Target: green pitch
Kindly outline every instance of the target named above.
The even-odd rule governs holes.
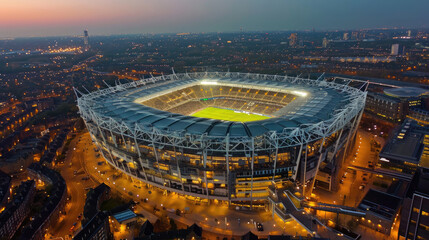
[[[269,118],[269,117],[253,114],[242,113],[231,110],[224,109],[212,107],[208,107],[195,113],[191,115],[197,117],[214,119],[232,121],[244,122],[255,121],[261,120]]]

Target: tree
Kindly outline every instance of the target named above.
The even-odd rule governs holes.
[[[164,232],[168,230],[168,224],[166,224],[163,220],[162,222],[159,218],[154,224],[154,232]]]
[[[177,230],[177,225],[174,220],[175,219],[171,219],[170,217],[170,221],[168,222],[170,222],[170,226],[171,230]]]

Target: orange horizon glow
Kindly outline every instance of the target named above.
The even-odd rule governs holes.
[[[73,35],[81,33],[82,29],[89,29],[92,34],[139,33],[148,32],[152,32],[161,28],[169,28],[171,22],[178,23],[190,20],[185,12],[193,8],[188,6],[182,5],[172,8],[172,0],[125,0],[121,1],[117,0],[1,0],[0,9],[0,39],[9,37]],[[198,0],[182,0],[186,2],[192,2]]]
[[[124,5],[118,5],[111,8],[102,8],[102,1],[98,0],[94,0],[88,1],[88,4],[79,4],[79,1],[71,1],[31,0],[29,1],[17,0],[15,1],[7,1],[6,3],[2,3],[0,9],[0,26],[8,26],[12,25],[17,26],[30,26],[44,24],[48,25],[53,24],[55,25],[72,23],[74,24],[79,23],[84,24],[90,22],[103,22],[110,19],[117,19],[125,16],[130,13]]]
[[[318,0],[293,1],[273,0],[269,2],[258,0],[126,0],[0,0],[0,38],[23,36],[44,36],[73,35],[79,33],[84,29],[89,29],[92,34],[153,33],[208,32],[239,31],[242,27],[247,31],[285,31],[308,30],[314,28],[320,30],[339,30],[344,29],[405,27],[420,28],[428,27],[429,17],[427,10],[429,6],[429,1],[411,0],[408,4],[403,4],[403,0],[392,0],[387,4],[382,4],[378,1],[368,0],[353,1],[333,0],[322,1]]]

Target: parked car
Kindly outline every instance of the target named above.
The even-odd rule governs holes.
[[[264,231],[264,229],[262,223],[257,223],[256,226],[258,231]]]

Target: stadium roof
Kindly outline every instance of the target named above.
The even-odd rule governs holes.
[[[113,127],[122,127],[145,132],[158,131],[167,136],[183,136],[190,134],[196,136],[206,136],[213,139],[229,136],[230,138],[255,137],[275,133],[279,135],[284,134],[288,139],[292,133],[300,135],[308,140],[330,134],[343,126],[361,111],[364,105],[366,93],[358,89],[348,86],[349,81],[340,79],[332,81],[306,79],[295,77],[253,74],[237,73],[197,73],[175,74],[142,80],[126,84],[119,85],[81,96],[77,101],[83,118],[101,121]],[[296,99],[277,112],[277,117],[245,123],[210,119],[182,115],[152,108],[141,104],[145,100],[202,83],[207,84],[214,84],[267,90],[287,93],[295,95]],[[291,139],[291,144],[299,140]],[[300,130],[297,134],[295,130]]]
[[[234,84],[244,87],[250,85],[261,88],[266,87],[274,88],[278,91],[304,91],[310,93],[306,96],[296,96],[301,99],[301,104],[289,110],[290,114],[286,113],[281,117],[243,123],[209,119],[187,116],[159,110],[143,105],[139,103],[143,96],[147,99],[162,94],[166,91],[183,88],[199,84],[202,79],[189,79],[191,80],[179,81],[151,88],[146,88],[131,92],[127,91],[121,92],[114,95],[104,96],[100,97],[96,100],[100,105],[99,111],[105,115],[113,118],[118,119],[130,124],[139,123],[147,127],[154,127],[158,129],[166,129],[174,131],[181,131],[185,130],[192,134],[197,134],[201,135],[206,133],[210,136],[224,136],[228,134],[231,136],[258,136],[270,131],[281,131],[287,127],[296,127],[302,124],[314,123],[328,119],[335,110],[342,105],[346,99],[345,95],[332,89],[327,88],[321,89],[308,86],[302,86],[264,80],[257,81],[246,79],[219,79],[215,81],[220,85],[225,84]]]

